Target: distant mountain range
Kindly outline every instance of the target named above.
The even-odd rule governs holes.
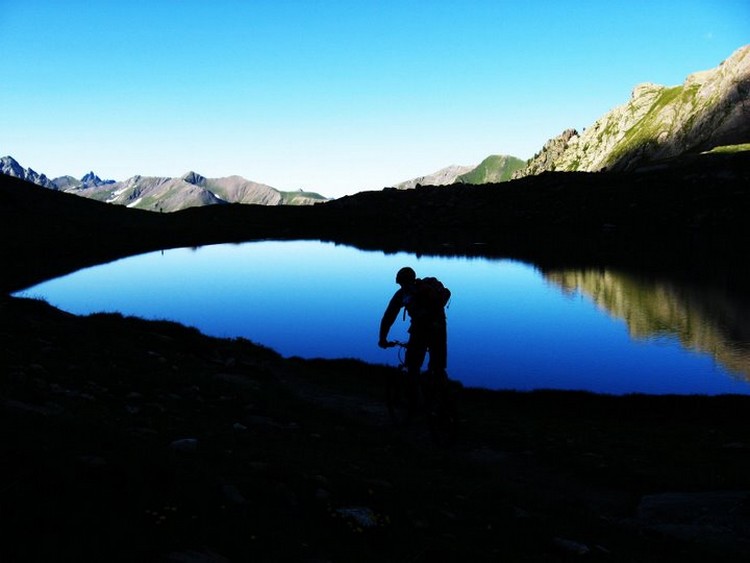
[[[310,192],[283,192],[267,185],[247,180],[239,176],[210,179],[191,171],[179,178],[134,176],[124,181],[103,180],[91,171],[78,180],[70,175],[52,179],[29,168],[25,168],[10,156],[0,158],[0,173],[15,177],[51,189],[66,192],[100,201],[153,211],[169,212],[191,207],[231,203],[270,205],[309,205],[328,200],[319,194]]]

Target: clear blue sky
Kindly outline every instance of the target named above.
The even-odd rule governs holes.
[[[626,102],[634,85],[643,82],[677,85],[690,73],[715,67],[740,46],[750,43],[750,2],[746,0],[515,1],[305,0],[180,0],[74,1],[0,0],[0,156],[11,154],[23,165],[52,177],[69,174],[79,177],[92,168],[99,176],[121,180],[134,175],[179,176],[191,169],[211,178],[236,174],[285,190],[308,189],[333,197],[392,184],[455,164],[475,164],[492,153],[529,158],[549,138],[570,127],[583,129],[611,108]]]

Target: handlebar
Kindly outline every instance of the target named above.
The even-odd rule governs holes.
[[[398,346],[398,347],[405,348],[407,347],[407,343],[400,341],[396,340],[394,341],[387,341],[386,344],[385,348],[390,348]]]

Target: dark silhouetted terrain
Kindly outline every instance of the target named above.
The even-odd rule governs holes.
[[[383,407],[384,383],[392,369],[349,361],[290,360],[242,339],[213,339],[175,323],[148,321],[109,314],[76,317],[38,301],[8,297],[10,292],[80,267],[159,248],[272,238],[311,238],[391,251],[514,257],[541,265],[625,266],[719,284],[731,291],[747,292],[746,244],[750,206],[750,159],[747,153],[686,156],[647,171],[624,174],[550,173],[495,185],[461,185],[364,193],[309,207],[222,205],[160,214],[104,204],[0,176],[0,226],[2,261],[0,419],[0,510],[4,521],[0,555],[2,561],[640,561],[745,561],[750,553],[750,397],[615,397],[563,392],[506,393],[454,388],[458,403],[458,427],[433,440],[422,417],[406,429],[392,426]]]

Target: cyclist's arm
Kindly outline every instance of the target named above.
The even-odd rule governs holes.
[[[401,290],[398,290],[391,299],[385,311],[381,320],[379,334],[379,346],[386,347],[388,334],[389,331],[396,319],[402,306]]]

